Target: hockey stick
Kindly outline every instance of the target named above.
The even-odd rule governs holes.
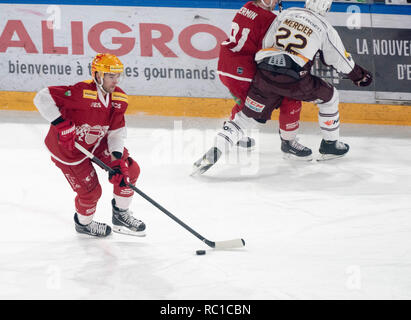
[[[245,241],[242,239],[237,239],[221,241],[211,241],[207,239],[194,230],[163,207],[147,195],[132,184],[127,185],[142,197],[160,210],[203,242],[212,248],[219,249],[226,249],[237,248],[245,246]],[[103,169],[110,173],[114,173],[114,170],[111,168],[98,158],[96,157],[82,146],[75,141],[75,147]]]

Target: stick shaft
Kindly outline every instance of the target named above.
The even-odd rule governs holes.
[[[211,247],[215,247],[215,243],[208,240],[181,220],[174,215],[142,191],[132,184],[127,185],[142,197],[160,210],[187,230],[199,239]],[[93,161],[105,170],[111,173],[114,173],[114,170],[107,165],[105,163],[95,156],[82,146],[75,141],[75,147],[83,153]]]

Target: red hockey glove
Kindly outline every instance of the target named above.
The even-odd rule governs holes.
[[[73,122],[68,120],[66,120],[56,125],[55,126],[58,132],[58,143],[68,150],[73,151],[74,150],[74,146],[76,134],[76,128]]]
[[[348,75],[349,79],[353,81],[355,85],[363,87],[365,86],[369,86],[372,82],[372,74],[368,71],[356,64],[355,65],[353,69]]]
[[[128,166],[127,162],[122,159],[118,159],[111,162],[111,167],[114,171],[114,173],[109,173],[109,180],[113,185],[117,185],[121,187],[126,187],[130,183],[129,180],[129,173]]]

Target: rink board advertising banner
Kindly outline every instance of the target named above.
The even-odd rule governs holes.
[[[219,45],[231,32],[231,21],[237,10],[200,8],[165,8],[56,5],[0,4],[0,68],[2,73],[0,91],[36,91],[46,86],[73,83],[90,78],[90,61],[97,52],[108,52],[118,55],[125,66],[125,79],[121,85],[129,95],[192,97],[231,98],[226,89],[220,82],[216,71]],[[342,101],[356,102],[351,93],[355,91],[368,94],[365,102],[372,103],[379,99],[390,99],[394,97],[404,100],[411,100],[411,19],[409,15],[374,15],[360,12],[353,5],[349,12],[330,12],[328,18],[338,30],[347,48],[357,62],[374,73],[375,83],[369,88],[358,88],[349,81],[341,78],[336,72],[318,64],[313,72],[329,79],[338,88],[342,90]],[[377,27],[371,28],[376,23]]]

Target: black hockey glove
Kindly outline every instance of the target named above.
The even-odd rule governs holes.
[[[368,71],[360,66],[356,64],[355,65],[352,71],[347,75],[349,79],[351,79],[355,85],[362,87],[368,86],[372,83],[373,77],[372,79],[372,74]]]

